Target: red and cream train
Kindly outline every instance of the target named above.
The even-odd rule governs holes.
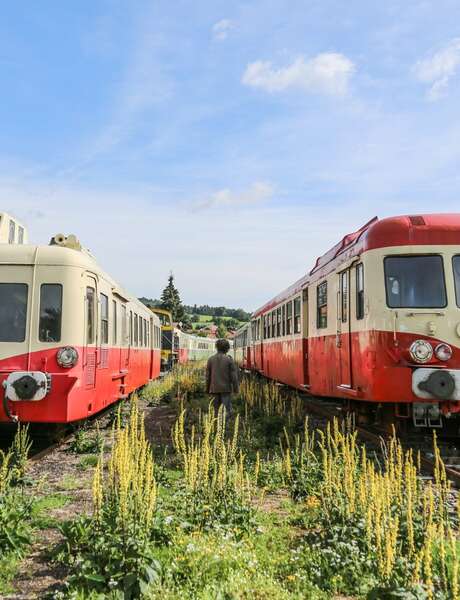
[[[235,357],[242,367],[260,372],[264,376],[319,396],[343,398],[356,412],[376,418],[392,420],[399,417],[401,423],[437,427],[450,423],[457,429],[459,421],[450,418],[460,413],[460,214],[430,214],[374,219],[357,231],[346,236],[318,260],[309,273],[255,312],[249,325],[240,329],[236,336]]]
[[[101,270],[92,256],[82,248],[74,236],[57,235],[48,246],[23,245],[20,240],[3,239],[0,250],[0,422],[15,421],[64,423],[84,419],[132,392],[160,374],[160,325],[158,317],[138,300],[128,294],[109,276]],[[12,231],[14,221],[4,213],[0,219],[10,221],[8,232]]]

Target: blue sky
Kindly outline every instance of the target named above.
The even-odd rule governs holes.
[[[366,2],[362,0],[214,2],[158,2],[113,0],[36,3],[6,3],[0,21],[0,205],[26,222],[31,239],[44,243],[55,232],[75,232],[106,269],[136,295],[158,296],[172,268],[185,302],[224,304],[253,309],[303,274],[331,244],[375,215],[459,210],[460,151],[460,4],[455,0]]]

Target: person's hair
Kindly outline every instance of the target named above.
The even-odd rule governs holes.
[[[226,339],[218,339],[215,345],[218,352],[220,352],[227,353],[230,349],[230,344],[228,340]]]

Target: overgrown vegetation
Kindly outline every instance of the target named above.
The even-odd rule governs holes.
[[[112,439],[100,453],[95,467],[96,454],[85,455],[85,468],[94,468],[92,513],[74,518],[61,527],[65,539],[57,557],[71,570],[65,588],[54,598],[140,598],[170,600],[253,599],[325,599],[329,598],[453,600],[459,598],[459,567],[458,544],[460,515],[435,442],[436,472],[432,482],[421,479],[418,457],[403,449],[396,437],[372,452],[360,444],[350,422],[328,424],[306,418],[302,399],[278,386],[250,376],[242,380],[240,396],[235,401],[235,416],[229,420],[221,410],[216,414],[203,392],[204,376],[202,367],[181,367],[143,390],[143,400],[163,407],[151,415],[169,413],[173,427],[167,448],[148,438],[137,402],[131,403],[127,419],[119,412],[114,421]]]

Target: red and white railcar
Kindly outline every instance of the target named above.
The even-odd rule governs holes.
[[[394,416],[412,420],[415,426],[442,426],[447,418],[460,412],[460,214],[433,214],[374,219],[357,231],[344,237],[339,243],[317,260],[313,270],[255,312],[250,327],[238,331],[235,356],[244,367],[258,371],[268,377],[316,395],[347,399],[354,408],[366,407],[375,416],[385,409]]]
[[[75,237],[58,235],[53,238],[50,246],[40,246],[0,243],[0,421],[63,423],[87,418],[160,375],[160,323],[158,317],[139,301],[125,292],[110,276],[103,272],[91,255],[81,247]]]

